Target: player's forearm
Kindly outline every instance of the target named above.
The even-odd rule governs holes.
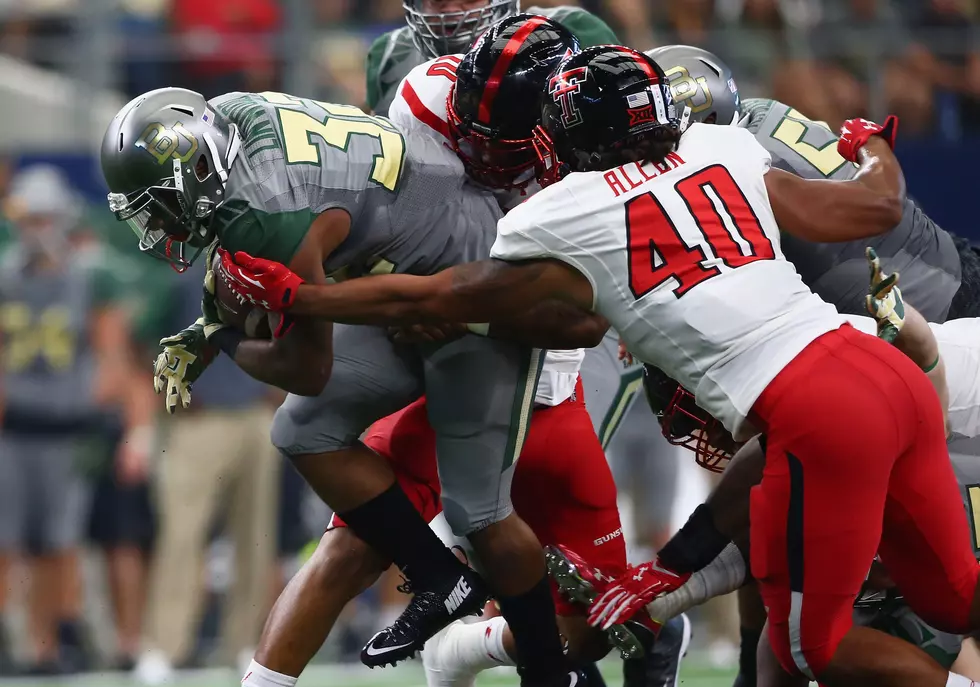
[[[781,229],[802,239],[815,242],[837,242],[852,241],[882,234],[895,227],[901,220],[905,204],[905,185],[900,166],[885,141],[879,138],[872,138],[867,145],[859,151],[861,166],[856,176],[849,181],[821,180],[803,180],[780,170],[770,170],[765,179],[772,209]]]
[[[938,342],[931,328],[921,314],[906,303],[905,308],[905,323],[893,344],[924,371],[937,392],[943,412],[944,420],[948,420],[949,393],[945,365],[940,354]]]
[[[906,186],[903,172],[900,164],[889,145],[883,138],[873,137],[858,152],[860,167],[854,178],[849,183],[858,183],[883,198],[892,202],[902,208],[906,199]]]
[[[489,333],[491,337],[513,341],[534,347],[555,350],[565,350],[583,348],[591,348],[599,344],[609,327],[609,322],[601,316],[584,310],[568,303],[551,299],[504,320],[498,320],[491,323]]]
[[[451,269],[430,277],[407,275],[388,275],[359,278],[332,285],[301,285],[290,312],[347,324],[386,325],[407,325],[421,323],[443,323],[492,321],[476,302],[469,303],[453,291]]]
[[[925,370],[930,370],[935,367],[939,357],[939,350],[938,343],[931,328],[921,314],[905,302],[905,323],[895,340],[894,345],[921,368]]]
[[[268,340],[264,339],[244,339],[239,343],[234,356],[234,362],[245,372],[255,379],[279,388],[289,393],[304,396],[315,396],[321,393],[329,379],[332,369],[332,332],[325,336],[323,330],[324,324],[307,320],[298,322],[284,338]]]

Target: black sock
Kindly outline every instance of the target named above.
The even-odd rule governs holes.
[[[749,687],[754,687],[757,678],[756,665],[756,658],[757,648],[761,635],[761,630],[740,627],[740,635],[741,639],[739,661],[739,675],[743,684]]]
[[[710,509],[706,504],[700,504],[685,524],[658,553],[659,560],[673,571],[681,573],[691,573],[701,570],[714,560],[731,541],[719,532],[714,524]]]
[[[498,596],[497,600],[502,614],[505,618],[513,634],[517,654],[516,659],[523,676],[544,681],[566,672],[565,659],[557,625],[554,604],[546,575],[526,593],[516,596]]]
[[[587,687],[606,687],[606,684],[596,663],[588,663],[581,667],[581,672],[585,675]]]
[[[395,483],[388,489],[373,499],[349,511],[338,514],[358,536],[378,551],[390,556],[394,562],[417,587],[423,589],[437,589],[451,579],[454,583],[463,565],[450,550],[439,539],[415,509],[399,485]]]

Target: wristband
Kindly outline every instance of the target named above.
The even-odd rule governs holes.
[[[237,349],[242,340],[246,338],[244,334],[230,327],[224,327],[212,335],[208,341],[212,344],[216,346],[227,355],[234,360]]]
[[[926,367],[922,368],[925,373],[928,373],[935,369],[939,363],[940,359],[940,355],[938,353],[936,358],[931,364]]]

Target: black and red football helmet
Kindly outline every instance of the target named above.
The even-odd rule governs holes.
[[[666,75],[652,58],[631,48],[607,45],[588,48],[563,60],[550,78],[541,111],[541,124],[536,131],[535,142],[543,175],[539,180],[543,186],[556,182],[567,172],[580,172],[601,169],[606,162],[606,155],[615,152],[623,146],[665,128],[683,129],[683,114],[678,115]]]
[[[506,190],[524,187],[534,179],[537,160],[533,143],[533,135],[540,116],[541,104],[550,74],[562,59],[579,51],[579,44],[573,34],[561,25],[542,16],[521,14],[509,17],[495,24],[478,38],[456,69],[456,80],[447,99],[448,120],[454,148],[472,179],[487,187]]]
[[[684,447],[694,452],[696,463],[712,472],[723,472],[728,462],[740,446],[720,422],[696,404],[694,395],[660,369],[651,365],[644,365],[643,386],[648,403],[660,424],[663,435],[671,444]]]

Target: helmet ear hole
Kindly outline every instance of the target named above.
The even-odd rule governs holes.
[[[207,157],[202,154],[199,157],[195,165],[195,171],[198,181],[205,181],[211,174],[211,169]]]
[[[717,112],[712,112],[709,116],[705,118],[704,123],[709,124],[715,124],[717,121]]]

